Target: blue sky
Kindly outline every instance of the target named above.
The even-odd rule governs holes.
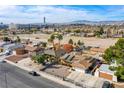
[[[97,5],[81,5],[83,6],[75,5],[70,5],[52,6],[28,6],[30,5],[22,6],[14,6],[11,5],[7,6],[0,6],[0,22],[7,23],[12,23],[10,22],[17,23],[39,23],[43,22],[43,18],[44,16],[46,17],[46,21],[50,23],[56,23],[69,22],[77,20],[81,20],[98,21],[115,20],[124,20],[124,6],[118,5],[119,6],[113,5],[109,6]]]

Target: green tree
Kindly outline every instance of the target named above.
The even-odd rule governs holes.
[[[71,31],[72,30],[69,29],[65,30],[65,32],[70,33]]]
[[[47,43],[45,41],[43,44],[42,42],[42,47],[44,47],[44,49],[47,45]]]
[[[122,38],[120,38],[115,45],[118,49],[124,49],[124,39]]]
[[[95,31],[94,35],[95,33],[95,36],[100,37],[100,34],[101,36],[104,32],[103,26],[102,28],[101,26],[99,31]]]
[[[33,60],[39,64],[44,64],[45,63],[45,59],[46,59],[45,55],[35,55],[37,56],[32,56],[32,60]]]
[[[79,29],[74,30],[75,33],[80,33],[82,31]]]
[[[124,67],[123,66],[119,66],[116,70],[115,74],[118,78],[120,80],[124,80]]]
[[[54,40],[57,39],[59,40],[59,44],[60,46],[60,42],[63,38],[63,36],[61,34],[57,33],[53,33],[48,40],[48,41],[53,43],[53,46],[56,46],[54,44]]]
[[[78,40],[77,44],[80,46],[85,44],[79,40]]]
[[[106,49],[104,54],[103,57],[105,60],[106,61],[110,64],[112,61],[116,56],[114,53],[115,47],[114,46],[110,46],[110,48]]]
[[[37,30],[36,28],[32,28],[31,31],[32,33],[36,34]]]
[[[69,39],[68,43],[73,45],[73,40],[71,39]]]
[[[3,41],[8,42],[6,41],[10,41],[11,40],[7,37],[3,37]]]
[[[54,51],[55,52],[55,56],[58,62],[59,60],[58,56],[57,58],[56,48],[54,42],[55,39],[57,38],[59,41],[59,45],[60,47],[60,42],[63,38],[63,36],[61,34],[57,33],[53,33],[48,40],[50,42],[52,42]]]
[[[114,59],[114,63],[115,61],[117,65],[117,69],[115,69],[116,71],[115,75],[116,73],[117,77],[124,80],[124,39],[120,38],[122,39],[120,39],[116,42],[114,46],[112,46],[107,49],[106,50],[103,56],[103,57],[105,60],[106,61],[110,64],[111,64]]]
[[[118,42],[114,44],[116,45],[109,47],[111,48],[106,49],[105,54],[104,52],[103,58],[109,63],[113,62],[112,61],[112,60],[116,60],[114,61],[118,64],[124,65],[124,52],[123,54],[124,50],[124,39],[120,39],[117,41]]]
[[[100,31],[99,31],[101,35],[105,32],[104,31],[103,27],[100,27]]]
[[[19,43],[21,42],[21,40],[19,36],[17,36],[16,42]]]

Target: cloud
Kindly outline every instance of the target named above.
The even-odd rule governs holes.
[[[100,6],[89,6],[85,7],[81,6],[80,7],[76,6],[78,8],[74,8],[70,6],[27,6],[15,6],[9,5],[11,6],[0,6],[0,21],[6,23],[12,23],[10,22],[19,23],[39,23],[43,22],[43,17],[45,16],[47,20],[47,22],[55,23],[56,22],[68,22],[78,20],[111,20],[112,18],[115,19],[119,19],[119,16],[122,16],[122,15],[124,8],[124,7],[120,6],[117,7],[117,9],[115,7],[105,6],[104,7]],[[118,8],[120,10],[117,10]],[[122,18],[124,17],[120,17]]]

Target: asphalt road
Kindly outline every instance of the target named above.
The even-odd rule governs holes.
[[[10,88],[66,88],[66,86],[61,85],[52,81],[47,79],[40,76],[33,76],[29,74],[28,73],[28,72],[17,67],[9,64],[7,63],[0,63],[0,87],[3,88],[7,88],[5,87]]]

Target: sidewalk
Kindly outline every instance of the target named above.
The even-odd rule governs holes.
[[[76,86],[76,85],[66,81],[64,81],[60,78],[57,77],[53,75],[48,74],[42,71],[34,70],[43,77],[53,81],[62,85],[72,88],[82,88],[78,86]],[[32,71],[33,69],[22,66],[19,65],[15,63],[9,61],[5,59],[6,62],[13,65],[18,67],[27,71]]]

